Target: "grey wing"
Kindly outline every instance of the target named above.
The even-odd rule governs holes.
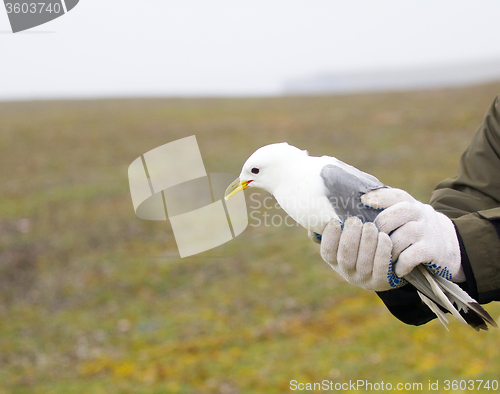
[[[422,294],[421,299],[438,317],[446,327],[447,319],[443,312],[439,309],[438,305],[449,311],[459,320],[470,325],[477,330],[487,328],[486,322],[496,328],[496,323],[486,311],[473,299],[457,285],[429,272],[423,265],[419,265],[409,274],[403,277]],[[366,207],[361,201],[361,196],[370,191],[387,187],[373,177],[356,170],[347,171],[336,165],[330,164],[323,167],[320,174],[324,181],[328,198],[342,222],[350,216],[357,216],[364,222],[372,222],[380,212]],[[319,241],[321,236],[317,235]]]
[[[322,168],[320,175],[323,179],[327,192],[327,197],[343,223],[348,217],[353,216],[359,217],[364,222],[373,222],[379,211],[368,208],[361,202],[361,196],[366,193],[373,190],[382,188],[386,186],[373,177],[363,176],[366,175],[359,170],[359,176],[347,171],[336,165],[328,164]]]

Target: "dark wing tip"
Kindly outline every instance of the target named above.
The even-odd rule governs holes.
[[[485,322],[489,324],[494,328],[498,328],[498,326],[494,319],[489,315],[489,314],[479,303],[475,302],[470,302],[468,304],[469,308],[473,311]]]

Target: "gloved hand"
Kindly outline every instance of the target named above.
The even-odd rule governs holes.
[[[443,214],[436,211],[429,205],[419,202],[402,189],[384,188],[369,192],[361,197],[363,204],[374,209],[383,209],[376,218],[375,223],[380,231],[390,235],[393,246],[392,256],[395,263],[395,273],[400,277],[409,273],[416,266],[421,262],[437,275],[455,282],[462,282],[466,280],[461,263],[460,249],[454,225],[452,221]]]
[[[321,257],[348,282],[368,290],[383,291],[403,286],[407,281],[396,276],[393,271],[391,258],[392,244],[390,237],[386,234],[379,231],[373,223],[363,223],[356,217],[350,217],[345,221],[343,229],[337,220],[333,220],[325,227],[320,241],[315,233],[309,232],[309,236],[315,243],[321,243]]]

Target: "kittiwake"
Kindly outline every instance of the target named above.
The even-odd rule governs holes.
[[[349,216],[356,216],[365,222],[373,222],[380,211],[371,209],[362,203],[361,196],[373,190],[388,187],[372,176],[333,157],[326,156],[318,157],[309,156],[308,152],[285,143],[278,143],[262,147],[252,154],[245,163],[239,177],[226,190],[225,199],[249,187],[260,188],[272,194],[285,212],[304,227],[320,236],[330,220],[335,219],[343,223]],[[487,329],[487,323],[497,328],[496,323],[486,311],[471,297],[456,284],[435,274],[421,263],[403,278],[416,288],[422,301],[434,312],[445,327],[448,320],[440,307],[448,311],[464,324],[468,324],[476,329]]]

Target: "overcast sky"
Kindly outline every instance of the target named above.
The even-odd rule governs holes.
[[[500,32],[499,28],[500,0],[412,0],[251,0],[81,0],[67,15],[23,33],[12,34],[4,7],[0,8],[0,99],[20,98],[173,95],[260,95],[279,94],[286,79],[320,73],[448,64],[500,59]]]

